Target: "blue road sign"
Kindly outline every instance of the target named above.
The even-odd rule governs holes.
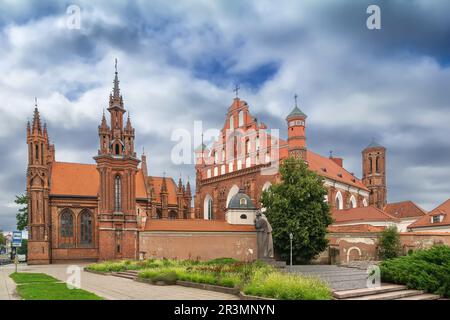
[[[13,231],[12,240],[12,244],[11,242],[12,247],[20,247],[22,244],[22,232],[20,231]]]

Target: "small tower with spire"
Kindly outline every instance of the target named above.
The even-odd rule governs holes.
[[[185,190],[182,182],[181,175],[180,173],[180,175],[177,188],[177,199],[178,213],[179,217],[181,217],[183,212],[184,204],[184,194]]]
[[[190,184],[189,179],[188,179],[185,190],[184,195],[185,207],[183,216],[185,219],[189,219],[190,217],[190,211],[192,199],[191,187]]]
[[[166,179],[165,172],[162,179],[162,180],[160,192],[161,203],[162,209],[162,218],[167,218],[168,216],[168,192]]]
[[[294,107],[290,114],[288,115],[286,119],[288,126],[288,148],[289,156],[301,159],[307,161],[306,135],[306,120],[307,116],[299,108],[297,102],[298,97],[295,93],[294,100]]]
[[[27,126],[28,160],[27,179],[27,193],[29,201],[28,205],[29,211],[28,223],[29,237],[29,251],[28,264],[42,264],[51,262],[50,244],[51,238],[51,217],[49,207],[49,177],[50,167],[48,161],[52,156],[48,157],[49,153],[55,150],[50,148],[48,135],[46,125],[42,126],[36,98],[35,99],[35,106],[32,126],[28,121]]]

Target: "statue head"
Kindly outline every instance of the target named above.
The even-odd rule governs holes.
[[[256,214],[255,214],[257,218],[260,218],[262,214],[261,210],[259,208],[257,211],[256,209]]]

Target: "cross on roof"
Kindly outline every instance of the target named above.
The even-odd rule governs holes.
[[[237,84],[236,84],[234,89],[232,90],[235,92],[236,96],[237,99],[238,97],[240,86]]]
[[[298,96],[296,93],[294,96],[295,103],[295,107],[297,107],[297,100]]]
[[[115,71],[117,74],[117,58],[115,58]]]

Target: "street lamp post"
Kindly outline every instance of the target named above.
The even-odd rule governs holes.
[[[293,234],[291,233],[289,233],[290,245],[290,266],[294,265],[293,264]]]

